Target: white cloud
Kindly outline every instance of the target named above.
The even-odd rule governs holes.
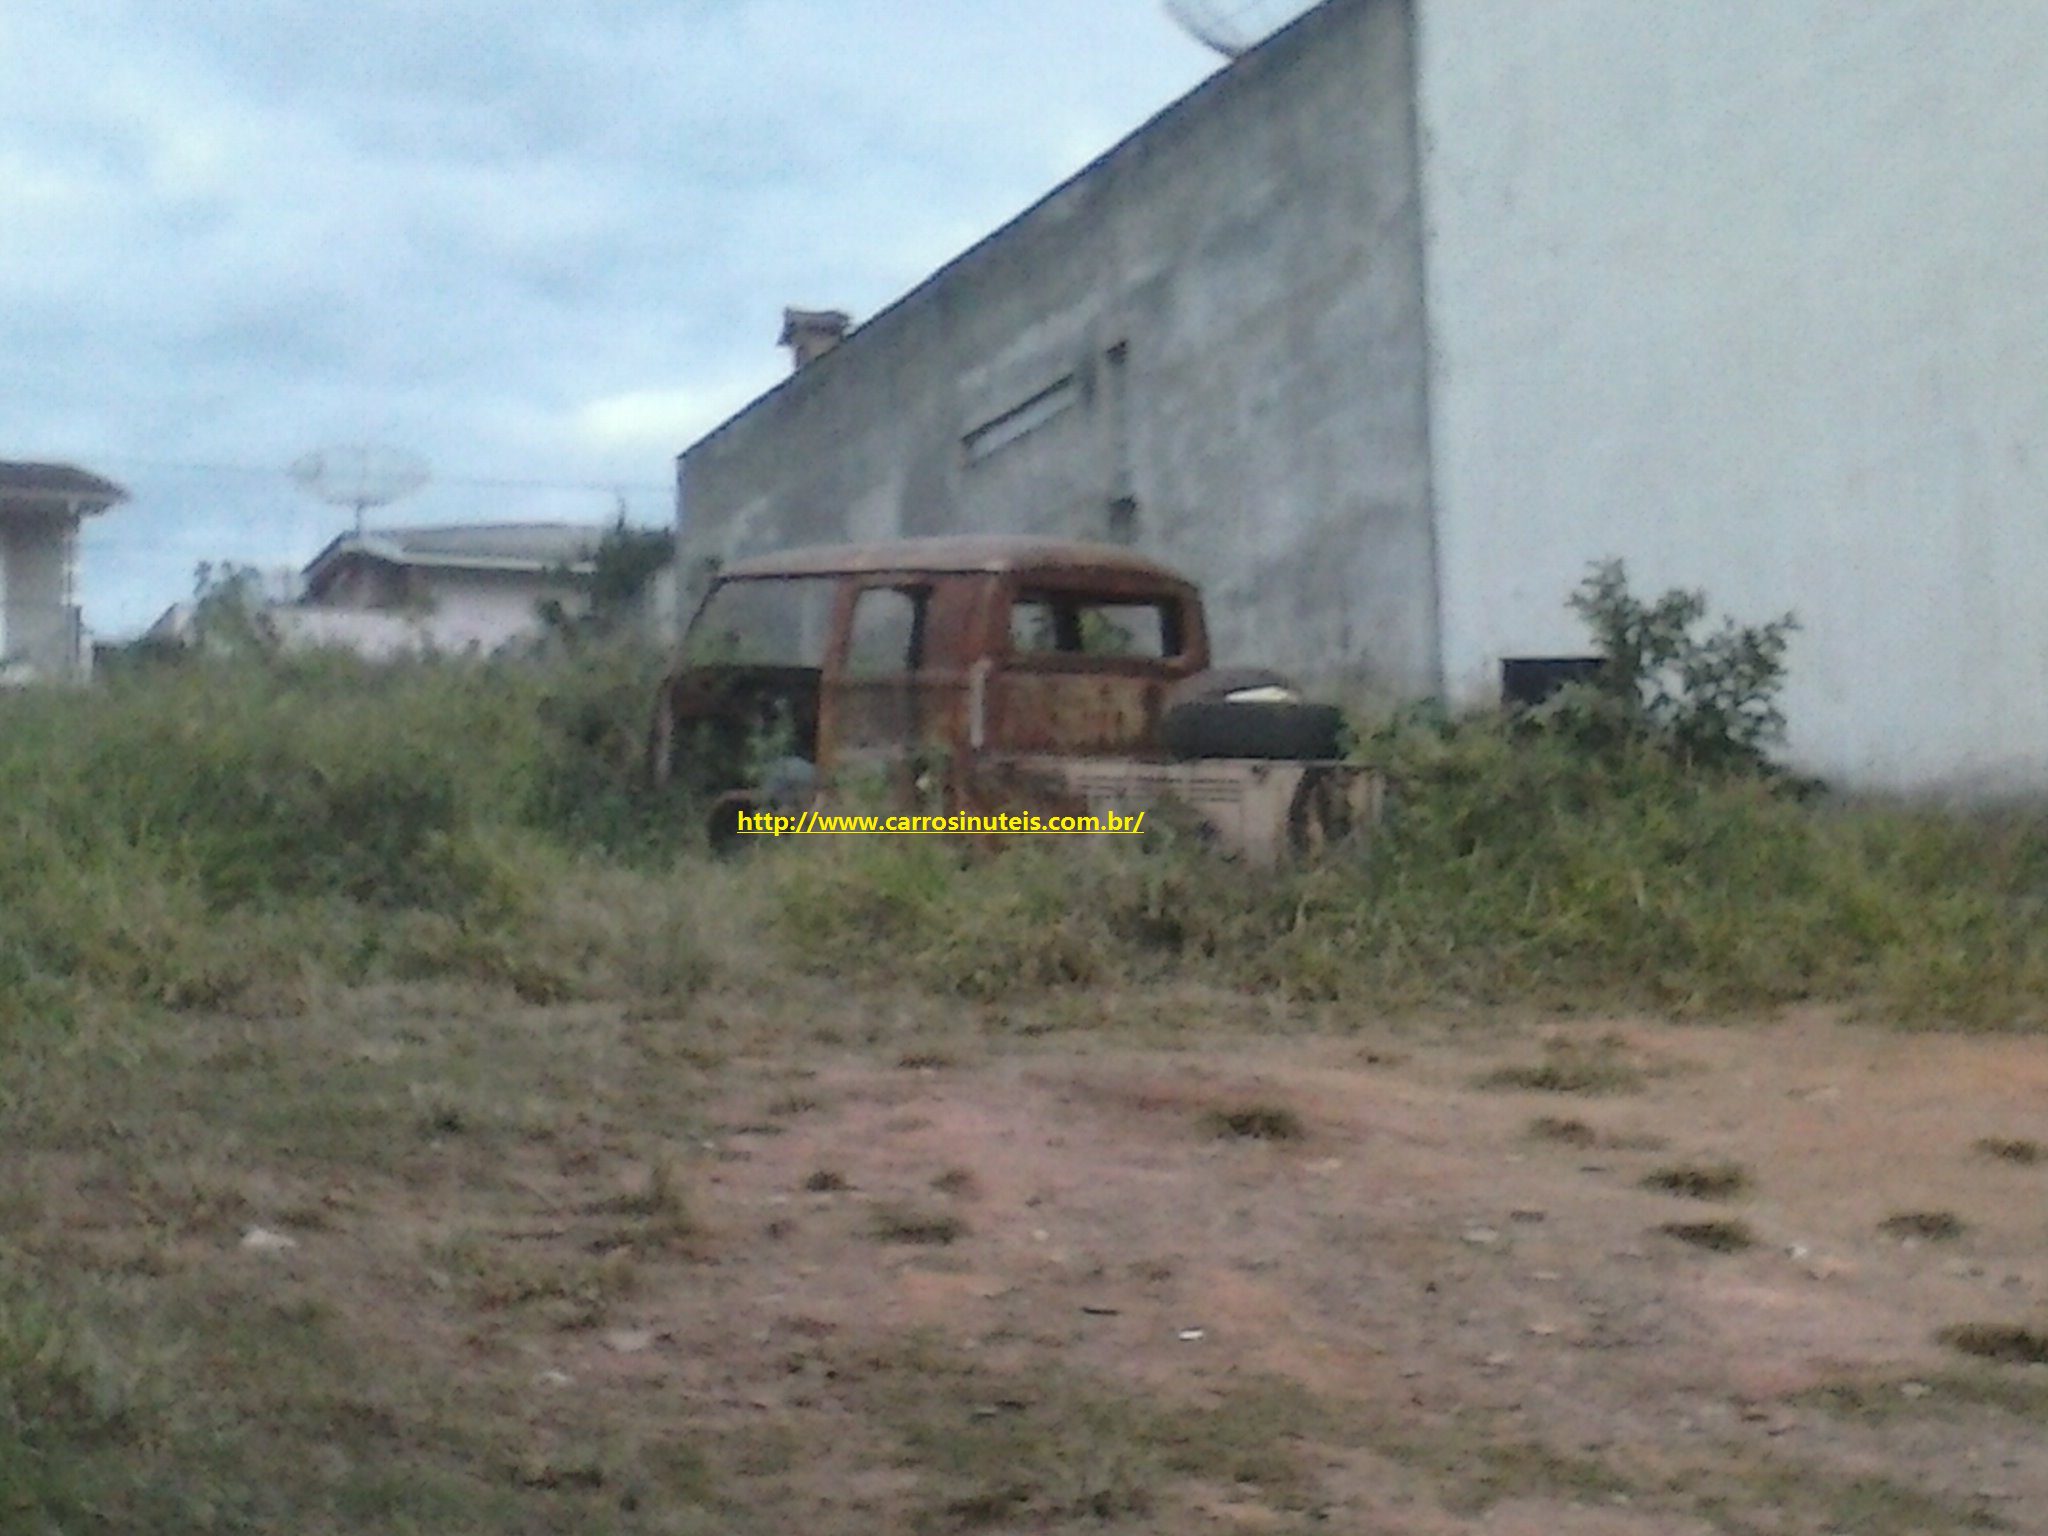
[[[745,405],[764,386],[765,380],[756,379],[710,388],[693,387],[638,390],[590,401],[574,412],[575,431],[593,447],[602,450],[637,449],[652,454],[673,454],[682,446],[704,435]]]
[[[625,486],[637,516],[664,516],[675,453],[784,372],[774,339],[784,303],[839,306],[866,317],[1129,131],[1214,64],[1144,0],[573,0],[509,8],[499,0],[363,0],[349,8],[260,0],[0,0],[0,178],[11,198],[0,232],[0,457],[74,457],[124,480],[136,499],[93,525],[84,579],[89,619],[106,630],[136,626],[186,589],[196,559],[291,560],[317,546],[327,521],[284,480],[280,466],[321,442],[387,440],[425,455],[444,478],[406,508],[410,518],[567,514],[593,495],[463,486],[492,478]],[[167,463],[255,467],[256,475],[158,468]]]

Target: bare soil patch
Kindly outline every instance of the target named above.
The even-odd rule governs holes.
[[[249,1527],[347,1529],[748,1531],[1525,1532],[1532,1534],[2048,1531],[2048,1391],[2038,1349],[2048,1317],[2042,1170],[1979,1150],[1983,1138],[2048,1135],[2048,1041],[1903,1036],[1814,1014],[1732,1026],[1499,1022],[1402,1028],[1324,1016],[1281,1038],[1239,1028],[1240,1001],[1155,998],[1195,1024],[1175,1033],[1032,1033],[1014,1010],[956,1017],[929,1001],[812,999],[807,1027],[769,1026],[738,998],[672,1017],[518,1007],[353,1013],[280,1055],[267,1026],[243,1024],[232,1061],[197,1034],[150,1062],[154,1098],[70,1103],[0,1152],[1,1220],[12,1264],[75,1308],[78,1328],[187,1393],[166,1421],[182,1434],[217,1412],[240,1459],[209,1477],[282,1479],[284,1492],[239,1511]],[[1749,1247],[1670,1239],[1723,1214],[1699,1202],[1739,1194]],[[1952,1216],[1954,1231],[1901,1230],[1899,1212]],[[132,1131],[102,1139],[108,1105]],[[290,1242],[246,1247],[255,1226]]]

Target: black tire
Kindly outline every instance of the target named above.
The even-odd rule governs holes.
[[[1271,669],[1248,667],[1225,667],[1206,670],[1175,684],[1167,691],[1165,702],[1169,710],[1185,704],[1228,701],[1229,694],[1256,689],[1280,688],[1299,693],[1297,685],[1285,675]]]
[[[1167,711],[1161,726],[1166,749],[1175,757],[1186,760],[1231,759],[1330,761],[1342,756],[1343,712],[1335,705],[1296,703],[1239,703],[1211,701],[1185,704]]]

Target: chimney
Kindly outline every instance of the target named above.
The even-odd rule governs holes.
[[[779,344],[791,349],[793,369],[801,370],[844,341],[852,323],[850,314],[837,310],[819,311],[785,308],[784,325]]]

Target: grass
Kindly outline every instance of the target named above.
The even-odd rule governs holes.
[[[2048,1426],[2048,1381],[2034,1380],[2030,1373],[2017,1373],[1981,1367],[1965,1367],[1906,1378],[1864,1378],[1832,1383],[1803,1394],[1801,1401],[1845,1417],[1881,1422],[1899,1418],[1930,1415],[1951,1416],[1959,1410],[1980,1409]]]
[[[2048,1329],[2006,1324],[1973,1323],[1946,1327],[1937,1335],[1939,1342],[1954,1350],[1973,1357],[2002,1363],[2035,1366],[2048,1365]]]
[[[1509,1003],[1580,1010],[1645,1008],[1690,1015],[1838,998],[1911,1025],[2013,1030],[2048,1024],[2048,818],[2029,808],[1973,816],[1883,803],[1799,799],[1769,782],[1688,772],[1650,754],[1594,760],[1505,729],[1467,725],[1442,734],[1412,733],[1374,751],[1401,789],[1369,857],[1257,875],[1170,842],[1091,850],[1026,845],[1006,852],[998,866],[942,844],[853,843],[781,866],[778,927],[820,971],[893,977],[978,1002],[1095,985],[1178,979],[1385,1007]]]
[[[877,1241],[896,1244],[931,1246],[943,1246],[953,1244],[968,1235],[969,1228],[963,1219],[953,1213],[931,1211],[916,1206],[893,1202],[878,1204],[873,1210],[870,1221],[870,1235]]]
[[[1703,1201],[1730,1200],[1746,1192],[1751,1186],[1750,1175],[1740,1165],[1729,1163],[1710,1164],[1680,1164],[1658,1169],[1644,1177],[1642,1184],[1646,1188]]]
[[[1479,1086],[1499,1090],[1569,1094],[1602,1095],[1631,1092],[1641,1087],[1645,1076],[1619,1044],[1605,1039],[1589,1043],[1567,1040],[1549,1042],[1540,1061],[1509,1065],[1491,1071],[1479,1079]]]
[[[1937,1242],[1953,1241],[1964,1235],[1965,1223],[1953,1213],[1946,1211],[1913,1211],[1893,1214],[1879,1223],[1879,1229],[1884,1235],[1898,1239]]]
[[[1230,1374],[1201,1402],[1172,1402],[1056,1368],[889,1360],[837,1376],[771,1329],[775,1371],[836,1406],[834,1429],[774,1404],[675,1420],[603,1391],[603,1332],[716,1289],[722,1255],[760,1224],[706,1220],[724,1162],[768,1155],[729,1144],[720,1114],[760,1113],[788,1150],[837,1117],[784,1066],[850,1051],[939,1072],[992,1048],[1059,1049],[1105,1032],[1175,1045],[1208,1024],[1534,1008],[1702,1016],[1824,997],[1915,1027],[2036,1030],[2048,1021],[2048,817],[1792,798],[1766,782],[1688,773],[1646,756],[1583,760],[1487,725],[1374,743],[1401,793],[1368,858],[1259,873],[1174,843],[1018,846],[998,858],[932,841],[826,845],[728,866],[702,857],[689,804],[635,787],[648,659],[585,653],[523,667],[188,666],[76,693],[0,695],[0,1422],[0,1529],[760,1532],[807,1523],[803,1475],[899,1477],[923,1527],[1192,1524],[1189,1486],[1224,1489],[1306,1529],[1325,1449],[1387,1458],[1440,1504],[1657,1491],[1504,1424],[1418,1425]],[[1563,1039],[1489,1077],[1498,1089],[1587,1097],[1639,1090],[1651,1073],[1622,1041]],[[969,1235],[958,1215],[912,1203],[874,1208],[876,1242],[944,1246]],[[1284,1103],[1218,1106],[1207,1132],[1284,1144],[1308,1129]],[[1996,1365],[2044,1358],[2038,1330],[1980,1324],[1946,1340]],[[1828,1508],[1904,1531],[1905,1494],[1879,1486],[1837,1489]],[[1723,1252],[1755,1242],[1742,1222],[1674,1223],[1673,1238]],[[1563,1145],[1618,1145],[1581,1119],[1548,1115],[1530,1133]],[[2038,1142],[1986,1138],[1978,1152],[2017,1167],[2045,1161]],[[275,1257],[238,1249],[251,1225],[291,1233],[299,1246]],[[1733,1488],[1729,1509],[1768,1508],[1763,1491]],[[844,1174],[817,1168],[805,1188],[845,1190]]]
[[[1207,1133],[1220,1138],[1252,1140],[1272,1142],[1291,1142],[1303,1140],[1307,1133],[1306,1125],[1299,1114],[1287,1105],[1267,1103],[1252,1103],[1208,1110],[1201,1119]]]
[[[1748,1224],[1739,1220],[1714,1220],[1698,1222],[1674,1222],[1661,1225],[1657,1231],[1689,1246],[1717,1253],[1733,1253],[1745,1251],[1756,1246],[1757,1240]]]
[[[2015,1030],[2048,1024],[2048,817],[2025,807],[1974,816],[1879,803],[1799,799],[1768,780],[1690,770],[1648,749],[1601,753],[1485,721],[1367,733],[1365,751],[1400,789],[1367,858],[1253,873],[1168,837],[1123,847],[1017,846],[996,862],[937,840],[852,842],[707,876],[693,857],[691,806],[636,788],[645,702],[659,658],[583,650],[534,667],[433,664],[377,670],[338,661],[173,667],[76,694],[0,698],[0,1014],[48,1019],[100,1002],[210,1011],[303,1009],[322,988],[441,977],[501,985],[536,1004],[595,997],[682,1000],[702,991],[725,951],[703,939],[707,914],[752,933],[757,952],[819,971],[984,1002],[1093,985],[1176,981],[1397,1009],[1485,1004],[1707,1012],[1832,997],[1917,1025]],[[1594,1049],[1502,1071],[1500,1086],[1566,1093],[1626,1091],[1629,1065]]]
[[[627,1234],[631,1241],[645,1245],[676,1244],[698,1235],[702,1232],[686,1189],[686,1181],[674,1158],[663,1154],[654,1160],[644,1185],[634,1192],[603,1204],[602,1211],[635,1219]]]
[[[1330,1411],[1288,1382],[1238,1381],[1212,1406],[1179,1405],[1125,1392],[1066,1368],[996,1371],[962,1356],[933,1339],[913,1337],[900,1346],[834,1363],[864,1409],[898,1436],[918,1474],[913,1529],[940,1531],[1093,1528],[1170,1514],[1180,1487],[1191,1478],[1235,1488],[1273,1508],[1299,1509],[1310,1480],[1300,1441],[1326,1427]]]
[[[1555,1143],[1576,1148],[1592,1148],[1600,1143],[1600,1134],[1591,1125],[1580,1119],[1545,1115],[1536,1117],[1530,1122],[1527,1133],[1533,1139]]]

